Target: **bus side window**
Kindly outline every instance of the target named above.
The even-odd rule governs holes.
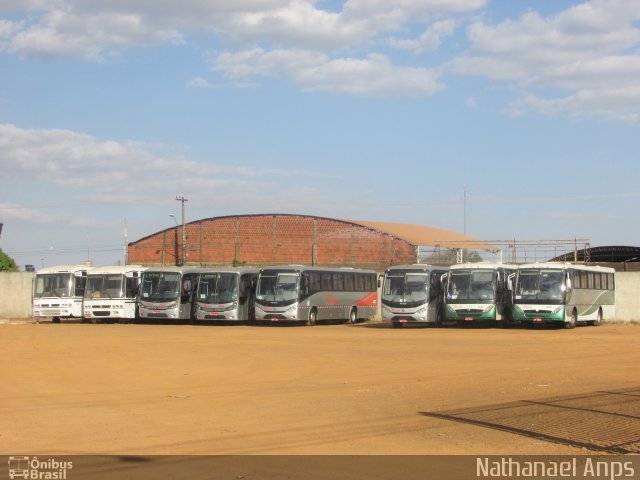
[[[83,297],[85,288],[86,282],[86,277],[75,277],[75,296]]]
[[[309,274],[307,273],[303,273],[301,277],[300,288],[300,294],[301,298],[303,298],[309,295],[310,291],[310,281]]]
[[[139,289],[140,277],[127,277],[125,281],[125,298],[134,298],[138,295]]]
[[[240,279],[239,292],[239,296],[241,300],[245,299],[248,295],[248,292],[250,288],[249,279],[247,275],[243,275]]]
[[[181,303],[185,303],[189,302],[193,287],[193,279],[189,276],[185,276],[182,282],[181,295]]]

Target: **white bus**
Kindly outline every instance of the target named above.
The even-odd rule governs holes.
[[[434,266],[423,264],[415,264],[413,265],[402,265],[389,267],[385,272],[382,290],[382,322],[391,324],[395,328],[399,328],[406,324],[433,324],[441,327],[444,318],[443,296],[441,278],[448,271],[448,267]]]
[[[72,265],[68,266],[58,266],[42,268],[36,272],[32,305],[33,317],[37,319],[44,317],[52,317],[53,322],[58,323],[63,319],[83,319],[83,296],[85,287],[87,272],[91,268],[83,265]]]
[[[138,303],[139,315],[141,319],[187,320],[192,321],[195,317],[195,304],[193,300],[199,274],[203,272],[201,268],[186,267],[164,267],[160,268],[150,268],[142,272],[142,277]]]
[[[140,285],[141,275],[146,268],[139,265],[127,265],[125,266],[116,266],[94,267],[87,274],[86,288],[84,294],[84,318],[93,323],[98,323],[102,320],[134,320],[137,316],[137,297]]]
[[[360,319],[366,319],[377,314],[377,275],[375,271],[346,268],[329,268],[292,265],[288,266],[276,266],[261,269],[258,278],[255,300],[255,319],[265,321],[303,321],[312,326],[322,320],[347,320],[354,325]]]
[[[615,270],[611,268],[565,263],[537,263],[520,265],[517,272],[514,295],[513,318],[526,325],[541,324],[553,324],[572,329],[579,323],[585,322],[594,325],[599,325],[603,319],[615,317]]]
[[[477,322],[489,323],[503,327],[513,323],[512,312],[512,293],[511,282],[517,270],[515,265],[481,262],[452,265],[446,277],[444,289],[445,287],[446,321],[455,322],[460,326]]]
[[[259,270],[255,268],[242,267],[235,268],[204,269],[200,274],[196,293],[195,320],[235,321],[252,321],[254,317],[255,288]]]

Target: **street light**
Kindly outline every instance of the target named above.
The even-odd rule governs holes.
[[[177,220],[174,214],[169,214],[170,217],[173,218],[174,221],[176,225],[176,227],[179,225]]]

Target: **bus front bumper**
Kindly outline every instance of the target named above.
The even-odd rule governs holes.
[[[307,319],[305,318],[299,318],[299,312],[298,305],[296,304],[285,307],[269,307],[256,304],[255,307],[255,320],[275,322],[280,321],[302,321]]]
[[[382,322],[391,324],[392,323],[435,323],[435,318],[430,318],[428,314],[428,308],[424,306],[416,308],[398,308],[382,305]]]

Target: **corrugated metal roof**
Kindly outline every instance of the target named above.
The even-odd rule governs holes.
[[[404,240],[416,246],[428,246],[446,248],[460,248],[476,250],[496,251],[500,250],[498,247],[460,233],[434,227],[411,224],[354,220],[345,220],[351,223],[367,227],[393,236]]]

